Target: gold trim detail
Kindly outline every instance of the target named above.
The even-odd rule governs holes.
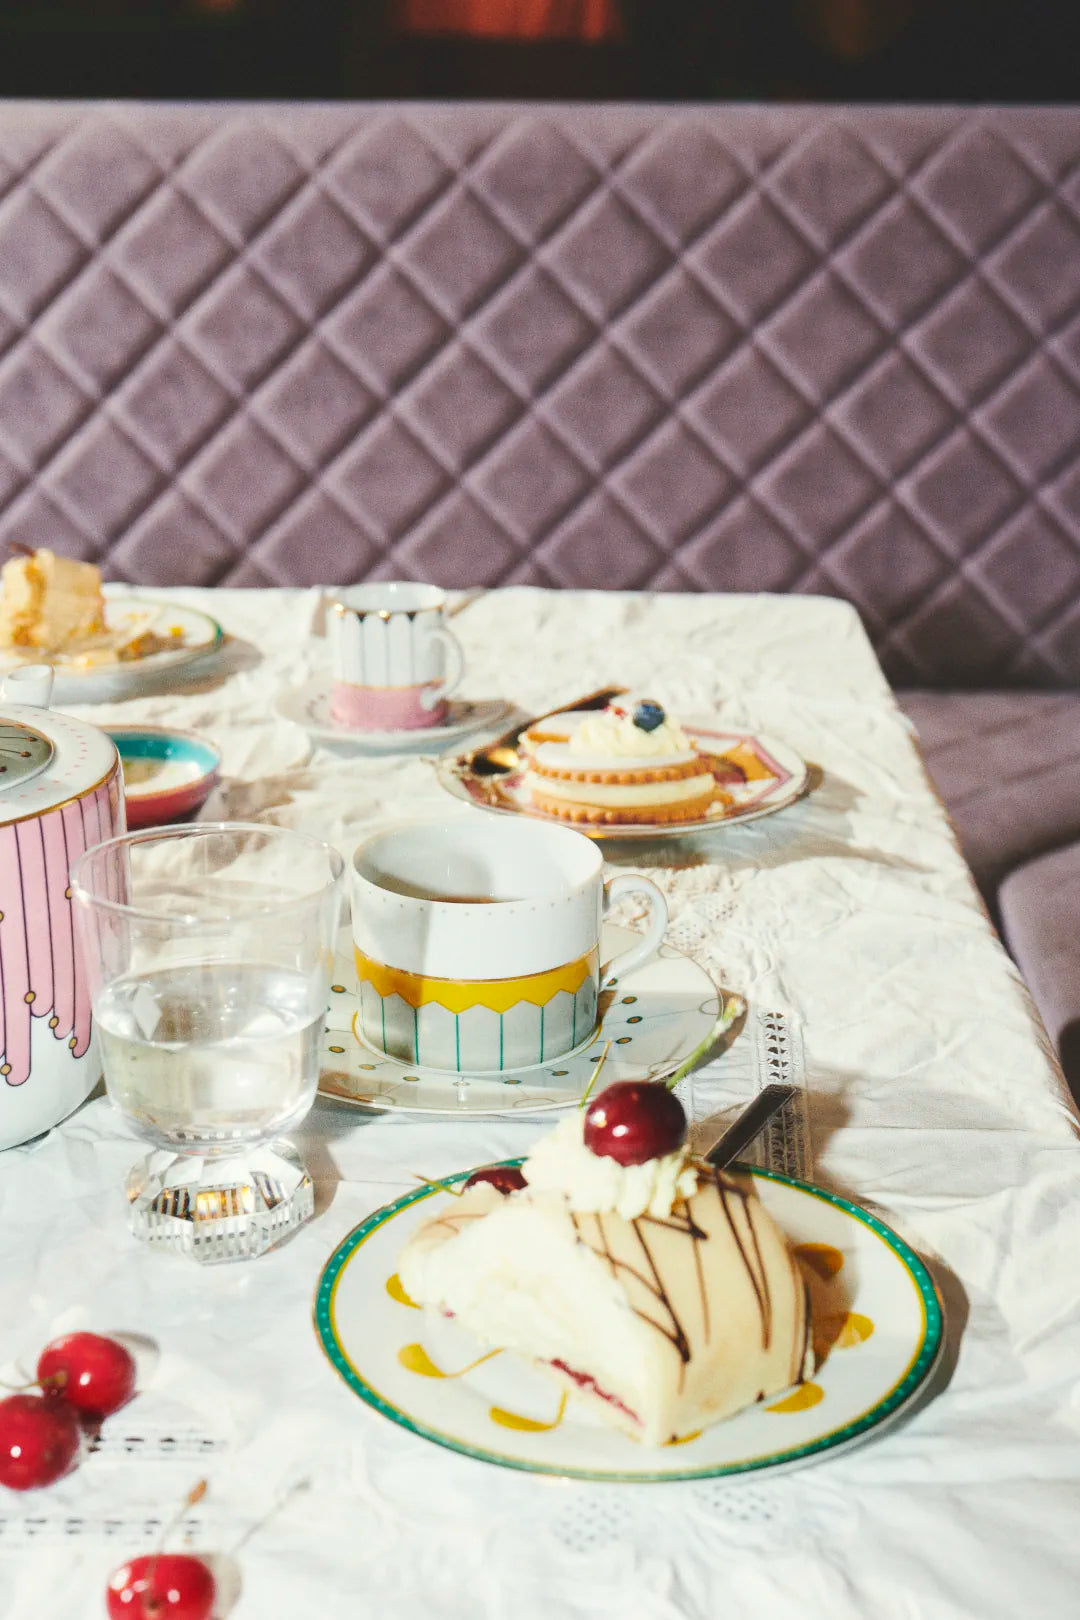
[[[524,1000],[542,1008],[563,990],[575,995],[589,976],[599,977],[599,951],[594,949],[578,960],[541,973],[511,978],[479,981],[443,979],[389,967],[370,958],[354,947],[358,977],[361,983],[368,982],[380,997],[398,996],[415,1010],[434,1002],[456,1015],[474,1008],[482,1008],[501,1014]]]
[[[21,816],[4,819],[0,818],[0,826],[12,826],[43,818],[97,792],[97,791],[122,773],[118,751],[115,761],[105,775],[90,785],[64,799],[27,813]],[[66,897],[70,898],[70,888],[66,893]]]

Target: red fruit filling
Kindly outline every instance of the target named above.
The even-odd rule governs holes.
[[[557,1368],[588,1393],[594,1395],[622,1411],[632,1421],[640,1427],[641,1420],[626,1404],[613,1394],[600,1387],[591,1375],[572,1368],[560,1359],[553,1359],[550,1364]]]

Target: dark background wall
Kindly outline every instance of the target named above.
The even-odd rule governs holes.
[[[321,99],[384,97],[698,100],[1011,101],[1055,102],[1080,100],[1080,0],[621,0],[622,41],[600,44],[403,37],[395,30],[391,0],[0,0],[0,96]]]

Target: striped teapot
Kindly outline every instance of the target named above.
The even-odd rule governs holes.
[[[44,665],[13,669],[0,683],[0,1149],[15,1146],[48,1130],[74,1110],[93,1089],[101,1072],[93,1047],[89,996],[75,937],[69,880],[70,865],[86,848],[125,830],[122,773],[116,746],[104,732],[80,720],[47,710],[52,686],[52,670]]]

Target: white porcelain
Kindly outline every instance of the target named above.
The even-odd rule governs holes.
[[[464,672],[464,657],[460,644],[444,623],[446,594],[435,586],[404,582],[376,582],[351,587],[339,593],[331,606],[328,628],[334,679],[332,717],[340,725],[363,730],[405,730],[433,725],[445,714],[445,701],[459,685]]]
[[[453,1194],[470,1173],[464,1170],[436,1185],[420,1186],[374,1213],[341,1242],[323,1270],[315,1295],[314,1328],[330,1361],[354,1393],[377,1413],[429,1441],[490,1464],[566,1480],[653,1483],[783,1472],[830,1458],[879,1436],[937,1386],[934,1376],[945,1344],[944,1316],[932,1278],[917,1254],[880,1220],[842,1197],[776,1173],[749,1171],[766,1209],[802,1254],[814,1312],[827,1347],[812,1380],[785,1397],[766,1400],[673,1446],[643,1447],[564,1395],[543,1370],[515,1355],[477,1343],[454,1320],[414,1307],[399,1283],[398,1256],[419,1223],[453,1207]],[[901,1443],[896,1458],[899,1472],[908,1460]],[[812,1261],[824,1254],[830,1264],[819,1268]]]
[[[604,883],[602,859],[594,844],[574,830],[524,821],[495,824],[463,817],[452,821],[416,823],[377,834],[357,847],[352,862],[353,934],[360,988],[360,1027],[367,1042],[397,1059],[451,1072],[496,1071],[547,1062],[577,1048],[595,1030],[598,992],[657,953],[667,925],[664,895],[646,878],[626,873]],[[602,920],[616,897],[631,892],[645,896],[650,916],[646,933],[635,945],[601,967],[599,945]]]
[[[83,850],[124,830],[122,774],[116,747],[103,731],[69,716],[45,711],[54,674],[48,666],[25,666],[9,673],[0,684],[0,974],[3,1022],[0,1026],[0,1148],[12,1147],[51,1128],[81,1103],[97,1083],[100,1071],[93,1045],[89,995],[74,933],[69,877],[71,863]]]
[[[303,727],[312,739],[337,750],[372,755],[412,752],[436,753],[473,732],[498,726],[511,707],[505,700],[451,700],[441,721],[437,724],[403,730],[357,730],[337,724],[332,717],[333,685],[329,675],[318,675],[298,685],[281,688],[275,700],[275,711],[284,718]]]
[[[326,1027],[320,1039],[320,1093],[345,1104],[416,1115],[452,1115],[533,1114],[566,1108],[580,1100],[605,1050],[602,1084],[626,1080],[667,1080],[685,1069],[684,1102],[691,1113],[692,1070],[698,1061],[714,1051],[722,1032],[740,1012],[740,998],[724,999],[701,965],[665,942],[653,959],[623,974],[617,992],[601,997],[599,1028],[580,1049],[542,1065],[528,1065],[516,1070],[460,1074],[403,1063],[366,1044],[360,1026],[351,930],[347,926],[339,935]],[[637,934],[606,922],[601,935],[601,957],[607,960],[638,941]]]

